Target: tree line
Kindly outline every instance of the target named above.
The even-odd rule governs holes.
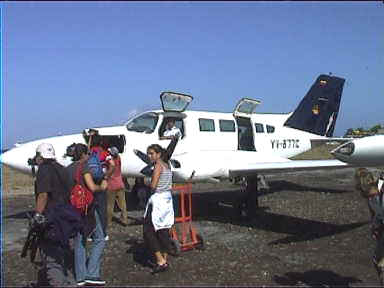
[[[380,129],[384,129],[384,127],[380,124],[376,124],[378,125],[375,125],[370,128],[364,129],[366,128],[361,127],[357,128],[351,128],[347,129],[345,135],[344,133],[344,137],[349,136],[356,136],[354,137],[362,136],[360,137],[377,134]]]

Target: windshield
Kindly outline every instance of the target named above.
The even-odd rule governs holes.
[[[155,130],[158,120],[158,115],[155,113],[147,113],[139,116],[129,121],[126,126],[129,131],[143,132],[147,133],[151,133]]]

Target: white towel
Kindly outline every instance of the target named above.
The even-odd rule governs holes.
[[[380,179],[378,181],[378,190],[381,191],[384,181],[384,180]]]
[[[148,201],[145,209],[144,218],[146,217],[149,205],[152,205],[152,222],[156,232],[159,229],[171,228],[174,223],[174,214],[172,196],[171,192],[163,192],[161,193],[155,193],[150,197]]]

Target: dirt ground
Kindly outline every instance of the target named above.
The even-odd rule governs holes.
[[[265,175],[271,189],[260,191],[260,208],[257,217],[250,221],[240,217],[235,207],[238,200],[244,193],[237,186],[225,184],[193,184],[193,211],[194,225],[203,237],[205,250],[194,249],[183,253],[178,257],[170,257],[170,271],[153,275],[145,260],[145,250],[142,243],[142,227],[138,220],[143,212],[136,209],[129,192],[127,192],[127,200],[129,204],[130,226],[124,227],[115,222],[109,231],[110,239],[107,243],[102,268],[102,276],[107,282],[107,286],[287,286],[319,287],[341,286],[373,286],[378,284],[376,273],[371,262],[371,257],[375,243],[371,238],[369,231],[369,214],[366,204],[353,189],[353,169],[320,172],[292,173],[285,174]],[[33,195],[28,191],[22,195],[13,195],[11,190],[10,196],[3,199],[3,282],[5,286],[25,286],[36,281],[36,270],[27,258],[20,258],[21,246],[25,240],[27,224],[25,213],[33,208]]]

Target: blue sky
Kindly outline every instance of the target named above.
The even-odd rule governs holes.
[[[383,88],[384,62],[384,5],[382,1],[367,2],[185,2],[6,2],[2,4],[2,25],[3,117],[2,130],[4,147],[9,148],[17,141],[27,141],[60,134],[77,133],[86,128],[123,123],[134,112],[160,107],[159,93],[166,90],[188,93],[195,97],[189,109],[230,112],[241,97],[259,98],[263,103],[257,108],[259,112],[289,112],[294,110],[318,75],[330,73],[347,79],[334,136],[341,136],[350,127],[369,127],[379,123],[384,124]]]

